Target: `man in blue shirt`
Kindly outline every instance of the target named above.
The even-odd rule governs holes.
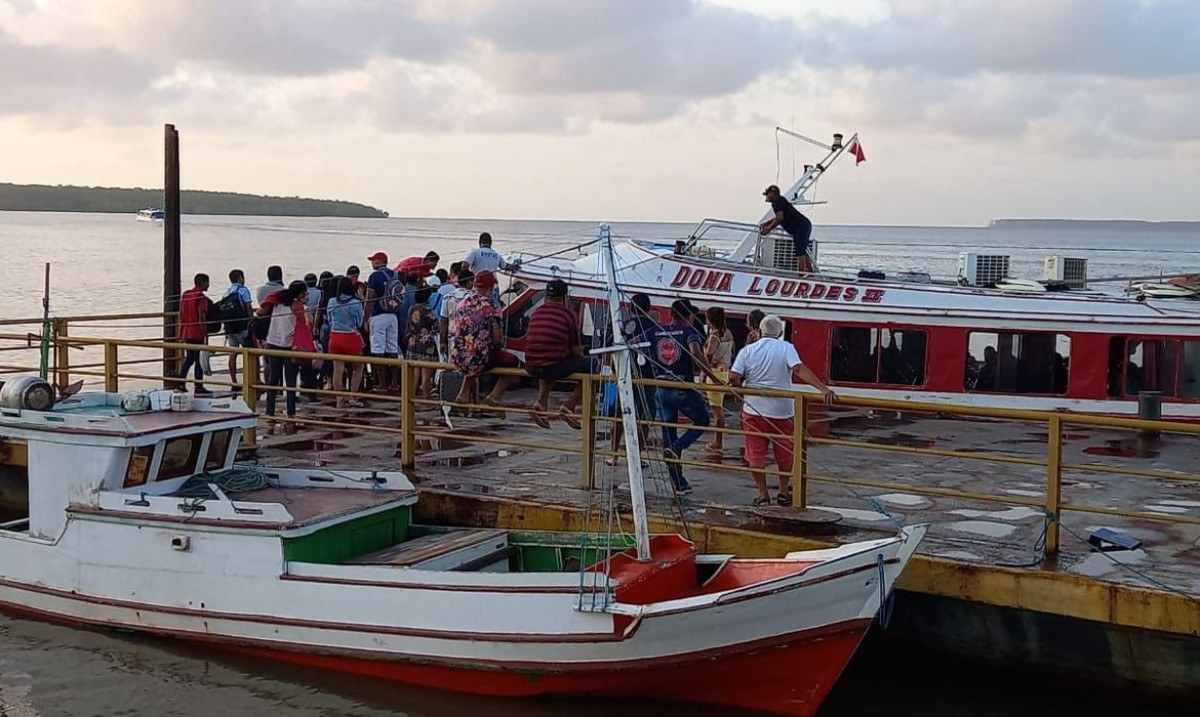
[[[222,298],[236,295],[240,301],[245,317],[251,317],[253,312],[251,291],[245,285],[245,279],[244,272],[238,268],[229,272],[230,285]],[[247,320],[245,327],[241,332],[227,332],[225,338],[226,345],[234,348],[249,347],[253,345],[250,339],[250,321]],[[238,386],[237,373],[237,353],[229,353],[228,358],[228,369],[231,385]]]
[[[399,357],[399,323],[395,310],[385,310],[381,303],[387,293],[388,284],[393,280],[395,274],[388,266],[388,257],[385,252],[379,251],[369,257],[373,270],[367,281],[367,290],[366,312],[368,319],[370,342],[370,351],[372,355],[390,358]],[[387,391],[398,389],[398,371],[373,365],[372,372],[376,388]]]
[[[691,309],[686,302],[679,300],[671,304],[672,322],[666,326],[653,326],[646,331],[644,337],[650,344],[647,350],[655,379],[693,383],[697,371],[708,371],[703,361],[703,338],[691,324]],[[696,389],[659,387],[656,393],[658,420],[670,424],[677,423],[680,412],[691,421],[694,427],[679,436],[676,426],[663,426],[663,453],[673,485],[678,493],[688,493],[692,488],[685,478],[680,463],[683,452],[703,435],[700,429],[710,424],[707,402]]]

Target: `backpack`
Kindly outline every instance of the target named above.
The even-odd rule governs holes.
[[[223,322],[225,334],[240,334],[246,331],[249,325],[249,313],[237,292],[224,297],[210,308],[209,316]]]
[[[383,296],[379,298],[377,306],[380,312],[387,313],[399,313],[403,307],[405,290],[405,285],[402,276],[397,274],[387,281],[385,287]]]
[[[206,306],[206,320],[204,326],[207,334],[213,334],[220,333],[222,322],[222,316],[218,307],[209,297],[203,296],[202,298]]]

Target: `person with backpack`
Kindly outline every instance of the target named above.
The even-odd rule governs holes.
[[[367,281],[368,295],[366,304],[370,341],[370,351],[373,356],[388,358],[399,358],[399,324],[398,315],[403,305],[404,284],[388,266],[388,256],[385,252],[379,251],[369,257],[373,270]],[[373,367],[373,374],[379,373],[374,385],[384,391],[394,391],[398,389],[399,380],[398,371],[393,368]]]
[[[200,273],[194,276],[194,286],[181,295],[179,307],[178,336],[181,343],[207,345],[208,341],[208,317],[212,303],[205,293],[209,287],[210,281],[208,274]],[[177,377],[185,380],[189,371],[194,367],[195,373],[194,393],[198,395],[211,393],[203,384],[204,371],[200,359],[200,349],[186,351],[185,359]]]
[[[230,285],[220,301],[216,302],[215,309],[222,321],[226,347],[241,348],[250,347],[254,345],[250,330],[250,322],[253,312],[251,292],[245,284],[245,275],[242,269],[234,269],[229,272]],[[228,368],[230,380],[234,390],[239,387],[237,353],[229,353]]]

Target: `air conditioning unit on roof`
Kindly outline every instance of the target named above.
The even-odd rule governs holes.
[[[1087,289],[1087,259],[1058,256],[1049,256],[1044,258],[1044,279],[1052,281],[1060,281],[1073,289]]]
[[[774,233],[762,239],[759,249],[760,255],[756,263],[761,266],[790,271],[796,271],[798,266],[793,239],[789,236],[781,236]],[[817,244],[815,240],[810,242],[808,253],[813,266],[817,266]]]
[[[971,253],[959,253],[958,278],[968,286],[991,287],[1009,277],[1009,267],[1010,257],[1006,255],[991,255]]]

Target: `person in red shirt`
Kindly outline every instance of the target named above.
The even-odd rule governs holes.
[[[532,419],[542,427],[548,427],[548,423],[542,413],[546,412],[550,392],[555,382],[560,381],[574,373],[591,373],[591,364],[584,354],[577,317],[567,306],[568,285],[560,279],[549,281],[545,291],[545,302],[532,313],[526,334],[526,371],[539,380],[539,393],[533,408]],[[558,416],[572,427],[578,429],[580,425],[573,415],[582,398],[582,385],[576,382],[572,394],[560,407]]]
[[[194,276],[194,286],[181,295],[179,307],[179,338],[182,343],[204,345],[208,343],[207,320],[210,300],[205,294],[210,284],[209,275],[200,272]],[[194,365],[195,377],[194,393],[199,394],[211,393],[202,383],[204,372],[199,358],[200,350],[187,350],[184,362],[178,377],[185,379],[189,371]]]

